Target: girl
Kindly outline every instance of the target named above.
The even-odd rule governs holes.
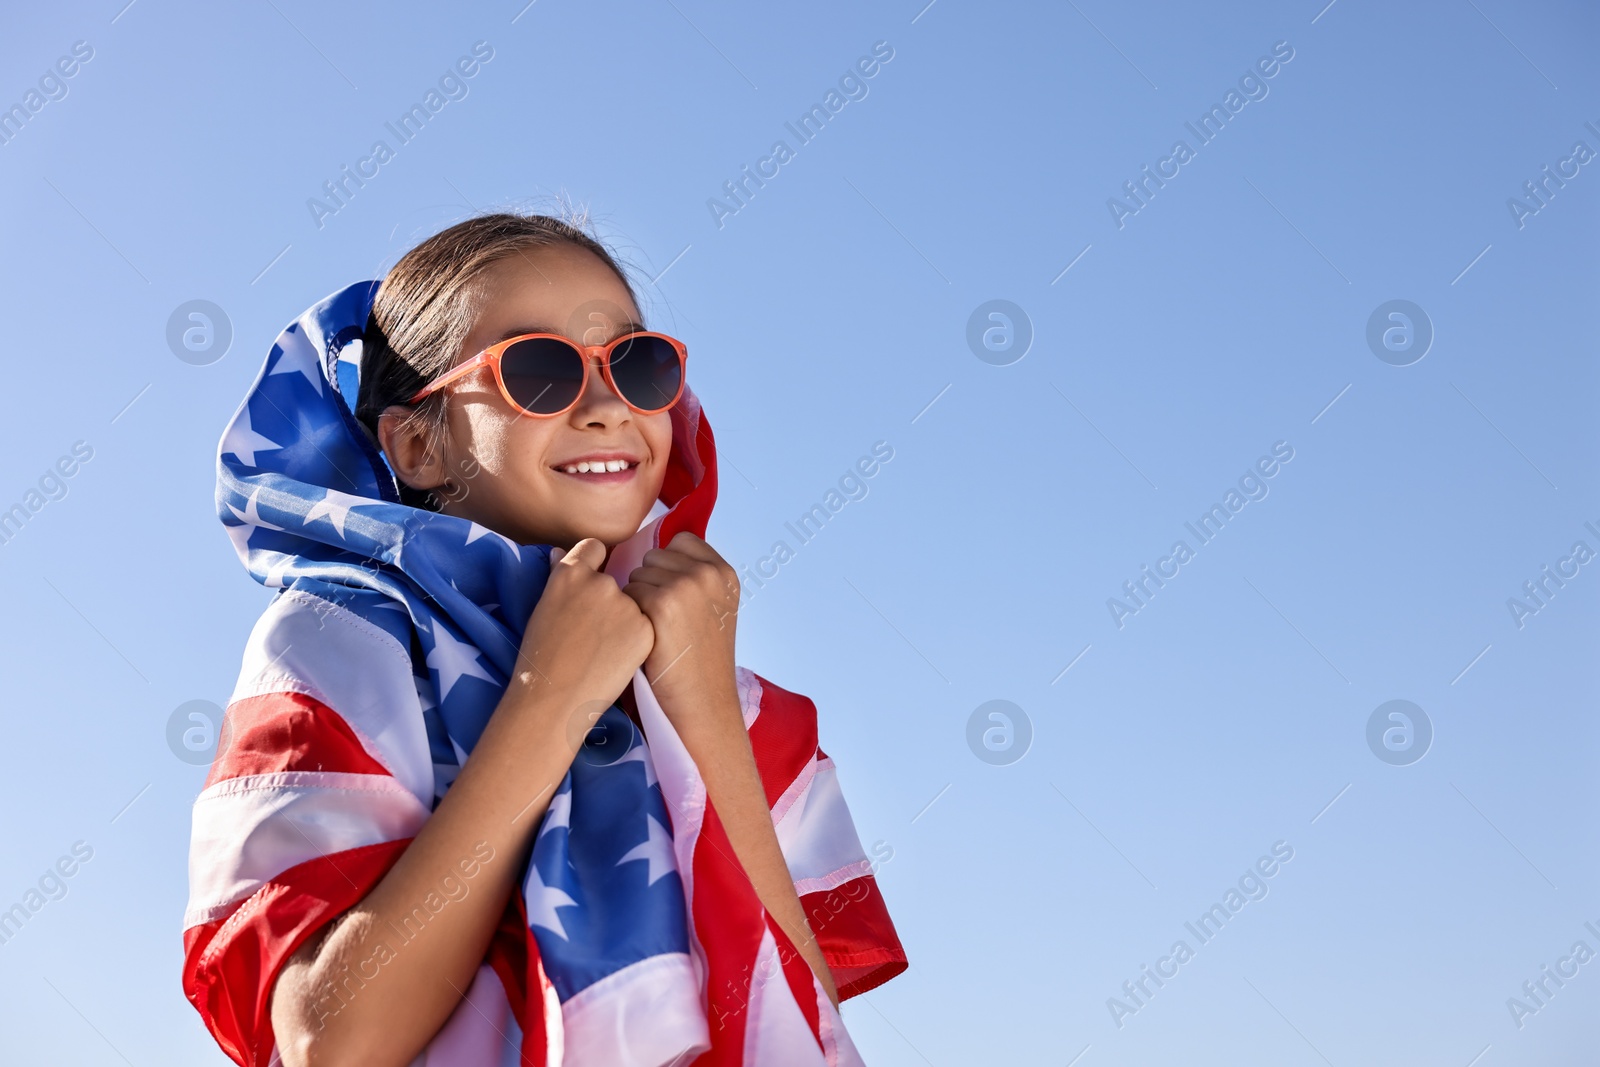
[[[633,290],[614,257],[573,219],[493,213],[452,226],[409,251],[381,282],[357,283],[318,303],[283,331],[219,444],[217,509],[250,575],[278,592],[251,634],[210,773],[194,807],[183,987],[222,1049],[238,1064],[482,1065],[858,1064],[836,1006],[905,970],[905,956],[817,732],[813,703],[735,664],[736,572],[702,538],[717,493],[715,440],[686,377],[687,347],[642,326]]]

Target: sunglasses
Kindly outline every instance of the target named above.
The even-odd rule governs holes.
[[[498,387],[506,400],[527,416],[550,417],[571,411],[588,385],[591,373],[590,356],[601,356],[601,373],[606,383],[633,411],[647,416],[668,410],[679,400],[684,387],[687,352],[684,343],[664,334],[642,331],[625,334],[604,345],[581,345],[557,334],[539,333],[521,335],[501,341],[454,368],[413,395],[407,403],[415,403],[486,364],[492,367]]]

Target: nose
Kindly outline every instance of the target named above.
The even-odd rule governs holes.
[[[578,425],[614,425],[626,419],[631,410],[607,382],[602,367],[602,356],[589,354],[586,358],[590,365],[590,371],[585,389],[572,411],[573,422]]]

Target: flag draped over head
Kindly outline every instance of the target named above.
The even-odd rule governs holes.
[[[513,671],[525,626],[549,576],[551,545],[523,545],[469,520],[404,505],[390,467],[355,417],[365,333],[378,281],[349,285],[310,308],[281,333],[218,445],[217,512],[250,575],[277,593],[251,632],[212,768],[194,806],[182,984],[221,1048],[240,1065],[267,1067],[277,1049],[270,1018],[270,989],[287,957],[380,882],[436,806],[473,750]],[[617,1067],[859,1064],[843,1022],[793,943],[765,911],[737,859],[692,761],[639,670],[630,689],[639,725],[615,704],[600,715],[549,804],[485,961],[454,1012],[426,1049],[426,1063],[470,1067],[518,1063]],[[906,960],[873,873],[893,849],[863,850],[830,759],[818,745],[814,704],[741,666],[735,670],[743,712],[784,859],[842,998],[865,991],[905,970]],[[605,572],[623,583],[644,552],[686,529],[703,537],[717,490],[714,437],[688,385],[671,413],[673,445],[657,508],[634,536],[611,551]],[[354,962],[315,1009],[324,1020],[366,989],[438,913],[464,897],[486,864],[512,861],[483,844],[406,918],[375,959]]]

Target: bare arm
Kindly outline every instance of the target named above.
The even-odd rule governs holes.
[[[709,710],[700,721],[704,729],[695,729],[683,739],[705,782],[707,791],[737,856],[763,904],[801,953],[836,1008],[840,1001],[831,972],[810,927],[782,853],[737,698],[736,684],[731,676],[727,680],[733,692],[707,698],[722,706]]]
[[[530,850],[533,835],[588,731],[587,709],[606,707],[621,691],[652,646],[651,624],[611,578],[597,571],[606,549],[599,541],[586,538],[556,564],[524,635],[518,668],[478,742],[451,787],[390,871],[368,894],[289,958],[277,978],[271,1001],[271,1020],[285,1067],[405,1067],[448,1020],[477,971]],[[448,891],[460,882],[469,885],[466,893]],[[477,872],[465,877],[475,859]]]
[[[811,930],[780,847],[739,704],[734,662],[735,626],[740,592],[736,573],[709,544],[689,532],[679,532],[667,546],[648,550],[622,590],[638,602],[656,631],[654,644],[644,666],[651,688],[697,766],[736,855],[763,904],[804,957],[836,1008],[839,1002],[832,976]]]
[[[279,974],[272,1002],[272,1021],[285,1067],[321,1064],[402,1065],[410,1062],[444,1024],[479,969],[548,802],[576,752],[565,727],[563,702],[513,683],[457,779],[387,876],[361,901],[293,955]],[[465,894],[440,888],[466,885]]]

